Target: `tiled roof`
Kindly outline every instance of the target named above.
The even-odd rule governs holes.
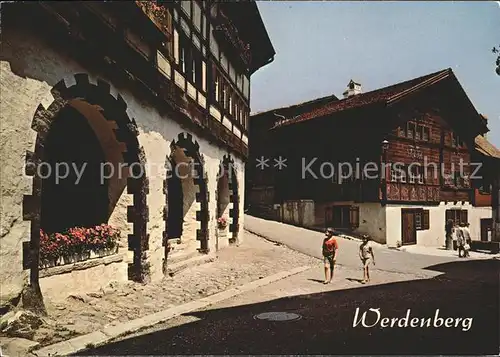
[[[281,107],[263,111],[255,113],[256,114],[251,114],[252,118],[254,116],[258,116],[271,112],[280,112],[278,111],[293,109],[307,105],[312,104],[315,102],[324,101],[337,101],[339,100],[334,94],[314,99],[299,103]]]
[[[295,118],[287,120],[275,126],[275,128],[329,115],[349,109],[357,108],[376,103],[393,101],[423,86],[425,86],[446,77],[447,74],[452,73],[451,69],[446,69],[410,80],[386,87],[368,92],[359,94],[330,103],[303,114]]]
[[[479,135],[475,138],[475,146],[477,150],[477,151],[487,156],[495,157],[500,159],[500,150],[497,148],[485,138],[483,136]]]

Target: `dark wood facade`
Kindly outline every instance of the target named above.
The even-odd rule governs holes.
[[[47,40],[56,44],[63,44],[69,55],[117,83],[131,89],[140,98],[150,101],[163,114],[167,115],[197,134],[226,148],[244,160],[248,155],[248,120],[250,109],[250,77],[252,73],[272,60],[275,53],[254,2],[248,2],[237,7],[232,4],[212,1],[133,1],[126,2],[46,2],[7,6],[5,10],[11,21],[22,21],[29,26],[44,26]]]
[[[272,165],[259,173],[246,175],[253,185],[264,184],[274,188],[274,204],[288,200],[311,199],[317,202],[341,202],[352,203],[371,202],[380,204],[437,205],[441,202],[474,202],[475,183],[471,175],[474,170],[475,137],[487,131],[486,123],[474,108],[451,70],[446,70],[422,78],[403,83],[400,92],[397,85],[345,99],[316,106],[317,115],[293,112],[288,114],[288,120],[281,123],[271,113],[266,113],[267,119],[259,118],[257,122],[265,122],[262,130],[272,125],[268,122],[278,123],[268,133],[257,135],[250,134],[253,141],[258,142],[260,137],[265,138],[267,154],[260,151],[258,155],[287,158],[287,167],[280,170]],[[349,169],[345,168],[344,179],[340,178],[341,163],[349,163],[354,173],[347,178]],[[356,101],[362,103],[358,105],[348,105]]]

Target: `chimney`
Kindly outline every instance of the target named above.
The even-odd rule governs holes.
[[[360,83],[357,83],[355,82],[351,79],[347,86],[347,88],[344,92],[343,94],[344,98],[346,98],[362,93],[362,87]]]

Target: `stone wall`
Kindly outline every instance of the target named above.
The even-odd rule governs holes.
[[[282,205],[282,222],[292,224],[304,227],[314,227],[315,223],[315,205],[314,201],[310,200],[298,200],[294,201],[285,201]]]
[[[30,223],[23,220],[23,196],[32,194],[32,178],[24,175],[24,169],[26,152],[35,150],[36,133],[31,127],[34,113],[40,104],[47,108],[53,100],[51,88],[63,79],[68,88],[76,83],[75,74],[82,73],[88,74],[90,83],[96,84],[99,78],[111,84],[110,90],[115,99],[120,95],[126,104],[129,118],[134,118],[139,129],[138,141],[144,150],[148,166],[149,190],[147,201],[149,208],[149,218],[147,229],[150,237],[148,255],[153,278],[160,278],[162,274],[162,261],[164,254],[162,243],[162,234],[165,228],[163,213],[165,204],[165,199],[163,183],[166,175],[165,162],[171,151],[170,144],[187,130],[170,118],[163,116],[144,100],[136,97],[121,84],[112,83],[97,72],[82,66],[64,54],[63,49],[54,49],[35,34],[19,29],[14,32],[3,28],[2,37],[1,80],[0,120],[2,124],[0,135],[2,169],[1,191],[2,197],[1,208],[0,269],[2,285],[2,303],[19,295],[28,280],[29,270],[23,270],[23,242],[30,240]],[[209,192],[209,248],[215,251],[216,207],[217,176],[220,162],[228,151],[192,134],[192,139],[199,144],[199,151],[204,160]],[[132,196],[125,191],[115,199],[116,204],[108,222],[123,230],[120,253],[124,255],[124,262],[112,265],[131,263],[131,253],[127,249],[127,234],[131,233],[131,225],[127,221],[127,207],[131,204]],[[236,165],[240,197],[239,223],[240,239],[242,235],[243,219],[244,162],[232,155]],[[70,273],[56,277],[59,284],[67,283],[65,279],[71,279]],[[98,282],[99,274],[92,274],[96,285],[107,282]],[[78,272],[78,278],[88,281],[83,272]],[[122,189],[117,182],[117,190]]]
[[[382,244],[386,244],[386,234],[387,230],[386,221],[386,211],[384,207],[382,207],[380,203],[360,203],[354,205],[359,207],[359,227],[355,229],[355,233],[360,234],[367,234],[375,241]]]

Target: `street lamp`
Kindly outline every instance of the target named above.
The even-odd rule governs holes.
[[[382,142],[382,146],[383,156],[382,163],[384,171],[382,190],[382,205],[385,206],[387,201],[387,175],[388,171],[386,166],[387,160],[387,152],[389,147],[389,143],[385,138]]]

